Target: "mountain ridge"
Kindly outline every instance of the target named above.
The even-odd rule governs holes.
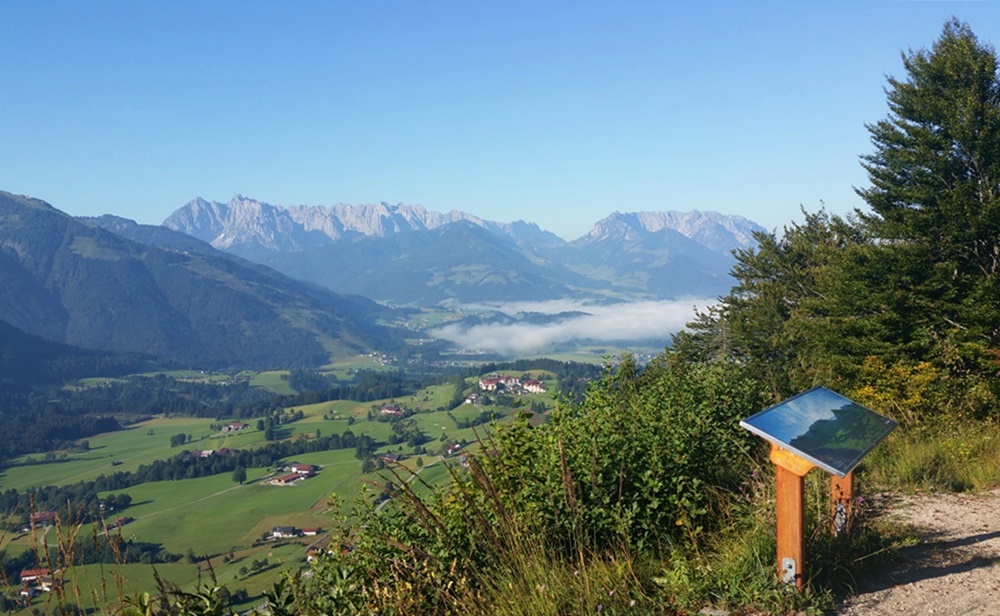
[[[197,197],[165,219],[163,226],[202,239],[219,249],[276,269],[288,275],[342,292],[360,294],[390,303],[428,306],[444,301],[544,300],[563,297],[637,299],[674,299],[691,295],[713,296],[729,289],[728,271],[734,262],[730,250],[754,245],[753,234],[764,229],[746,217],[707,212],[616,212],[597,222],[590,233],[568,242],[528,221],[494,222],[458,210],[442,214],[418,205],[388,204],[279,207],[238,194],[226,204]],[[465,232],[445,233],[446,227],[465,225]]]

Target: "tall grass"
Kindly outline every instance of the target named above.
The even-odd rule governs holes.
[[[866,478],[876,484],[906,491],[981,491],[1000,485],[1000,425],[994,420],[951,419],[953,420],[904,426],[871,454],[865,464]]]

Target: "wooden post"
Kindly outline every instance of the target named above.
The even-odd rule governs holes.
[[[802,589],[804,584],[804,476],[814,465],[806,460],[790,452],[772,444],[770,457],[776,468],[777,559],[778,573],[782,582],[788,584],[794,583],[798,589]]]
[[[844,478],[840,478],[835,475],[831,476],[831,532],[834,537],[849,534],[852,515],[852,506],[854,494],[854,477],[853,471],[848,473]]]

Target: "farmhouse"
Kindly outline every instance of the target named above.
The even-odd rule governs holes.
[[[386,415],[394,417],[401,417],[404,413],[403,409],[396,405],[387,405],[382,407],[380,411],[381,415]]]
[[[290,470],[294,473],[298,475],[309,477],[313,476],[318,470],[318,467],[308,464],[295,463],[290,466]]]
[[[320,529],[318,528],[303,528],[301,533],[305,536],[314,536],[318,534]]]
[[[48,568],[41,568],[37,569],[28,569],[20,571],[21,588],[19,594],[23,597],[30,598],[35,596],[40,592],[50,592],[61,581],[53,579],[53,571]],[[55,573],[60,572],[57,569]]]
[[[272,536],[274,539],[285,538],[293,538],[299,536],[299,530],[292,526],[277,526],[272,528]]]
[[[23,585],[30,582],[36,582],[43,578],[51,577],[52,573],[51,569],[47,568],[41,568],[39,569],[25,569],[20,572],[20,580]]]
[[[30,514],[30,523],[37,526],[46,525],[52,525],[56,522],[57,512],[55,511],[48,511],[44,512],[38,512]]]
[[[243,430],[249,427],[247,423],[240,421],[232,421],[227,425],[222,428],[222,432],[229,432]]]

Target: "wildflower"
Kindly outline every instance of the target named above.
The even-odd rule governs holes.
[[[603,611],[603,609],[604,609],[602,604],[599,604],[597,607],[597,612],[599,613]]]
[[[636,604],[636,600],[634,599],[632,599],[629,604],[630,607],[634,607]]]
[[[613,589],[609,592],[609,596],[613,596],[615,594],[615,590]]]
[[[575,570],[573,574],[575,576],[579,576],[580,572],[579,570]]]

